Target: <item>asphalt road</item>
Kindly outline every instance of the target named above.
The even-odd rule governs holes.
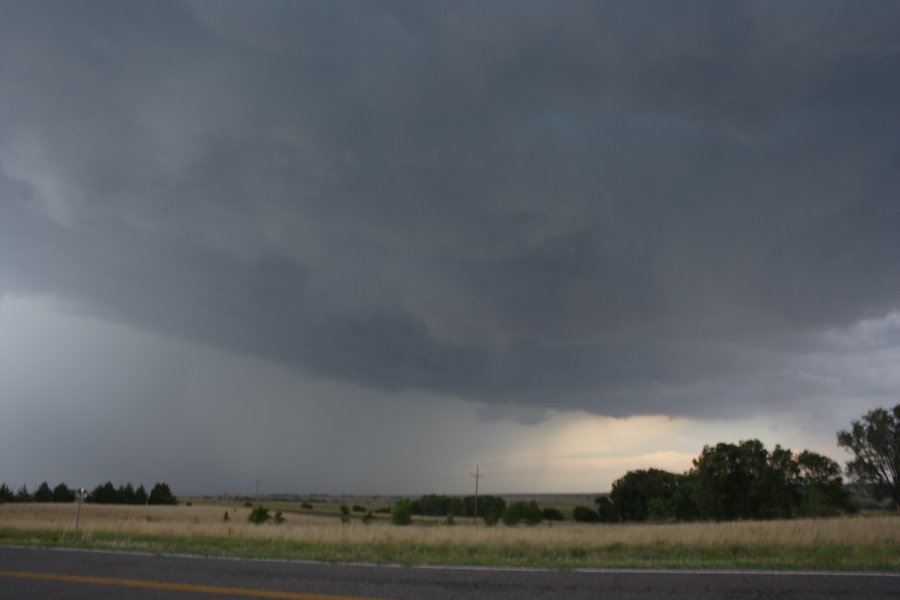
[[[340,565],[283,561],[258,561],[50,549],[0,548],[0,599],[149,599],[212,600],[216,598],[276,598],[298,600],[420,599],[437,600],[467,598],[514,599],[547,598],[571,599],[748,598],[785,598],[798,599],[831,598],[900,598],[900,575],[745,572],[678,572],[638,571],[554,572],[546,571]]]

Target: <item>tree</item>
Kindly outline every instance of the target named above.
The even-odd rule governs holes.
[[[105,484],[99,485],[90,493],[87,499],[90,502],[104,504],[118,504],[120,501],[116,489],[109,480]]]
[[[843,430],[837,433],[837,444],[853,454],[854,458],[846,464],[846,473],[865,485],[876,499],[891,498],[895,507],[900,508],[900,488],[898,488],[898,473],[900,466],[900,403],[890,410],[878,408],[869,412],[859,421],[853,421],[850,431]]]
[[[597,506],[597,513],[599,521],[607,523],[618,521],[618,515],[614,506],[608,496],[601,496],[594,499]]]
[[[558,509],[550,507],[546,507],[542,509],[542,512],[544,520],[551,521],[564,521],[565,517]]]
[[[678,486],[679,476],[673,473],[653,468],[645,470],[630,471],[613,483],[612,490],[609,497],[619,516],[624,521],[646,521],[650,513],[650,501],[657,498],[667,501],[673,496]]]
[[[135,497],[135,492],[132,484],[133,483],[129,482],[124,485],[120,485],[117,490],[118,502],[125,504],[136,504]]]
[[[0,504],[7,502],[12,502],[16,499],[12,491],[5,482],[0,487]]]
[[[437,516],[446,516],[451,514],[458,515],[464,514],[465,509],[462,499],[458,498],[452,498],[445,495],[431,494],[427,494],[412,502],[412,511],[414,515]]]
[[[844,489],[840,466],[832,459],[811,451],[804,451],[796,457],[800,501],[797,513],[806,516],[829,516],[839,514],[841,510],[850,508],[848,494]]]
[[[506,507],[506,501],[501,497],[486,495],[480,495],[478,498],[478,515],[485,516],[491,514],[495,515],[499,519]],[[466,496],[463,500],[462,508],[465,511],[459,515],[464,516],[471,517],[475,516],[475,496]]]
[[[576,522],[587,522],[592,523],[600,520],[598,513],[588,507],[579,505],[573,509],[573,517]]]
[[[695,459],[693,472],[696,478],[695,495],[699,517],[722,520],[769,518],[790,515],[782,514],[785,502],[782,497],[787,488],[781,485],[780,476],[774,472],[769,453],[760,440],[744,440],[738,444],[720,443],[713,447],[705,446],[699,457]],[[789,452],[776,448],[779,456]]]
[[[52,496],[52,502],[71,502],[75,500],[75,493],[73,490],[69,489],[66,483],[60,483],[53,489]]]
[[[391,523],[395,525],[401,525],[403,526],[412,524],[412,504],[410,500],[406,499],[400,499],[391,506]]]
[[[543,514],[536,501],[532,500],[528,502],[521,501],[512,503],[506,506],[501,516],[503,523],[508,526],[514,526],[521,522],[530,526],[538,524],[543,518]]]
[[[252,509],[248,517],[248,521],[257,525],[264,523],[272,518],[267,507],[260,505]]]
[[[150,493],[148,501],[149,504],[156,504],[173,505],[177,504],[177,498],[172,493],[167,483],[156,483]]]
[[[15,498],[15,502],[31,502],[33,499],[31,495],[28,491],[26,484],[23,484],[21,488],[16,492]]]
[[[35,492],[33,498],[35,502],[51,502],[53,498],[53,494],[51,489],[46,481],[41,483]]]

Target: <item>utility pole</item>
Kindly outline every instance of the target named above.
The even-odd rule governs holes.
[[[80,488],[75,492],[77,505],[76,509],[75,530],[75,534],[77,537],[79,526],[80,516],[80,512],[82,504],[87,496],[87,492],[84,488]]]
[[[473,524],[477,525],[478,507],[478,485],[479,479],[485,476],[480,474],[480,465],[476,465],[476,472],[470,475],[475,478],[475,487],[474,510],[474,515]]]
[[[257,476],[256,481],[256,503],[258,506],[259,502],[259,490],[260,480],[259,476]]]

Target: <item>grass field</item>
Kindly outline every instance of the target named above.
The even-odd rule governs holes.
[[[531,566],[564,568],[631,567],[813,569],[900,571],[900,517],[888,515],[781,521],[717,523],[590,525],[568,522],[516,528],[475,526],[458,518],[452,527],[435,520],[424,520],[407,527],[395,527],[381,519],[365,525],[358,520],[342,525],[333,506],[317,506],[311,511],[301,511],[296,503],[270,503],[285,514],[286,523],[254,525],[246,520],[251,509],[238,505],[196,503],[192,505],[137,507],[86,504],[82,507],[79,537],[73,535],[75,508],[73,504],[0,504],[0,544],[55,545],[228,556],[285,558],[333,561],[367,561],[384,563]],[[226,509],[231,519],[222,520]]]

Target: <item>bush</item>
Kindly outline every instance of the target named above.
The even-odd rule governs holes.
[[[515,502],[506,507],[501,516],[503,523],[508,526],[514,526],[523,521],[527,525],[532,526],[538,524],[543,518],[543,513],[535,500],[528,502]]]
[[[558,509],[552,508],[542,508],[543,519],[550,521],[563,521],[565,520],[564,516]]]
[[[366,513],[367,509],[363,506],[359,505],[353,505],[352,510],[352,512],[357,513]]]
[[[477,509],[478,516],[486,516],[494,511],[501,515],[507,504],[503,498],[489,495],[478,496]],[[475,516],[475,500],[474,496],[468,496],[462,499],[461,506],[458,503],[453,510],[457,515],[472,517]],[[463,510],[455,510],[459,508]]]
[[[464,514],[466,509],[462,498],[450,497],[440,494],[427,494],[418,499],[413,505],[413,513],[429,516],[446,516],[450,514]]]
[[[370,509],[361,519],[362,524],[368,524],[374,517],[373,513]]]
[[[601,496],[594,499],[597,506],[598,521],[608,523],[618,521],[618,514],[612,502],[608,496]]]
[[[274,516],[273,522],[276,524],[281,524],[285,522],[286,520],[283,516],[282,511],[277,511]]]
[[[504,512],[497,507],[494,507],[485,514],[483,518],[483,522],[488,526],[495,526],[500,520]]]
[[[314,507],[308,502],[303,502],[301,505],[301,509],[306,510],[310,510]]]
[[[412,504],[409,500],[406,499],[395,502],[390,511],[391,517],[391,523],[395,525],[401,525],[403,526],[412,524]]]
[[[269,513],[269,509],[261,505],[254,508],[250,513],[248,520],[250,522],[258,525],[266,522],[272,518]]]
[[[223,521],[226,522],[230,521],[230,516],[228,511],[226,510],[224,513],[223,517]]]
[[[573,511],[573,517],[576,522],[586,522],[591,523],[598,522],[600,518],[597,512],[586,506],[576,506]]]

